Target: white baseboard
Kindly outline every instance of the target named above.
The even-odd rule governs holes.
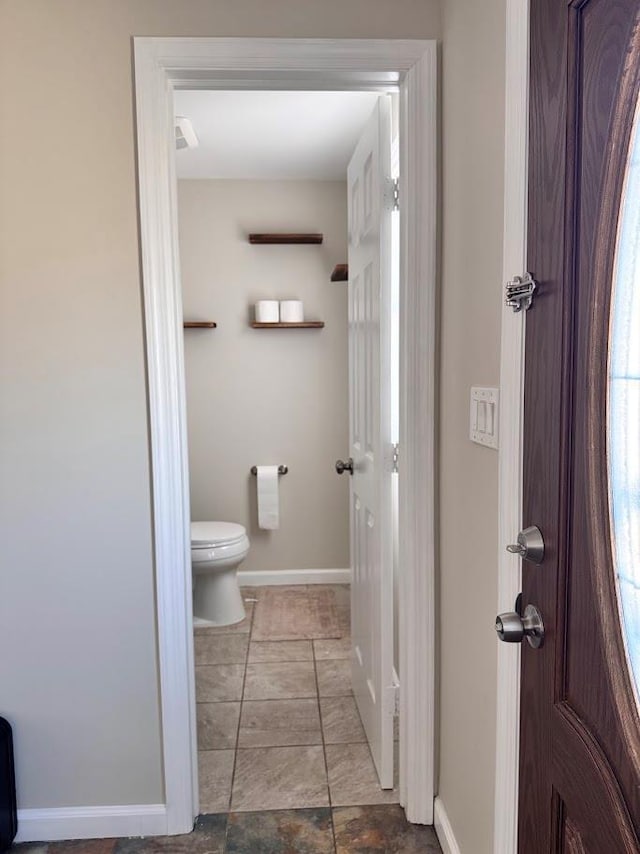
[[[440,798],[436,797],[434,803],[434,826],[443,854],[460,854],[460,849],[455,838],[444,804]]]
[[[26,809],[18,811],[18,831],[15,842],[32,842],[53,841],[67,839],[84,839],[118,837],[167,835],[167,813],[165,804],[75,807],[40,809]]]
[[[351,569],[296,569],[265,571],[238,571],[239,586],[268,586],[291,585],[322,584],[349,584],[351,580]]]

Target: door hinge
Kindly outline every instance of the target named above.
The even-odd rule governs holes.
[[[399,447],[398,443],[392,445],[392,473],[398,473],[399,469]]]
[[[527,310],[531,307],[533,300],[533,295],[537,288],[537,284],[530,273],[526,272],[523,276],[516,276],[506,284],[506,295],[505,302],[506,306],[511,307],[515,313],[519,312],[524,309]]]
[[[394,683],[386,688],[385,693],[385,705],[386,713],[392,717],[396,717],[399,715],[400,707],[400,689],[399,682],[394,681]]]
[[[387,177],[384,182],[384,201],[385,209],[395,211],[399,210],[399,179]]]

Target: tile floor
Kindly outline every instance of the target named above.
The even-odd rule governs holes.
[[[266,588],[244,588],[248,618],[233,627],[195,629],[196,686],[201,814],[192,835],[138,839],[113,839],[16,845],[12,851],[33,854],[178,854],[370,854],[442,854],[433,828],[409,825],[397,801],[397,792],[380,790],[350,685],[349,586],[330,586],[335,596],[342,638],[287,641],[254,641],[252,635],[254,602]]]
[[[345,584],[326,588],[334,594],[342,638],[255,642],[252,634],[254,601],[270,590],[270,600],[279,588],[244,588],[248,618],[241,624],[227,628],[196,628],[195,643],[200,793],[202,813],[247,812],[397,803],[397,792],[380,790],[350,685],[349,588]]]
[[[369,806],[234,813],[200,816],[193,833],[181,836],[140,839],[113,839],[16,845],[11,854],[97,854],[443,854],[432,827],[409,825],[400,806],[394,805]]]

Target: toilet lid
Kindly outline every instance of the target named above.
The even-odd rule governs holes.
[[[194,547],[203,547],[211,545],[226,545],[238,542],[246,535],[246,530],[241,524],[216,521],[200,521],[191,523],[191,545]]]

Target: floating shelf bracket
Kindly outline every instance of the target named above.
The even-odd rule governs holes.
[[[337,264],[332,272],[330,280],[333,282],[337,282],[348,281],[348,264]]]
[[[217,328],[217,323],[210,321],[183,321],[183,329],[212,329]]]
[[[285,322],[265,323],[253,322],[250,324],[252,328],[257,329],[319,329],[324,328],[325,325],[323,321],[305,321],[303,322],[293,322],[289,323]]]
[[[310,244],[315,245],[319,245],[323,243],[323,234],[319,233],[250,233],[248,237],[250,243],[258,245]]]

